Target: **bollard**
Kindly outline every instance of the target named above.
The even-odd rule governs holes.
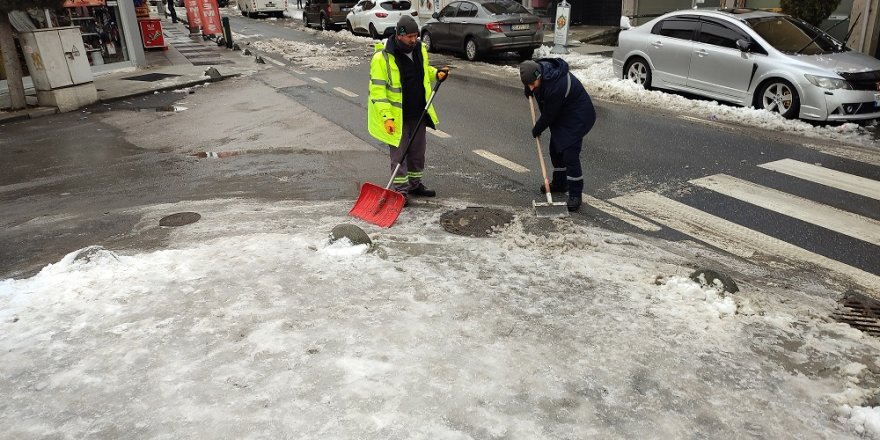
[[[556,13],[554,29],[554,45],[551,51],[552,54],[565,54],[569,53],[566,47],[567,42],[570,18],[570,9],[571,5],[564,0],[562,0],[558,5]]]
[[[233,48],[233,39],[231,30],[230,26],[230,22],[228,17],[222,17],[222,23],[226,40],[226,48],[231,49]]]

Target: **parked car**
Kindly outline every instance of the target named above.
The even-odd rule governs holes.
[[[424,24],[422,31],[422,41],[430,52],[436,49],[447,49],[463,53],[467,59],[472,61],[487,53],[515,51],[523,58],[531,58],[535,50],[543,44],[543,26],[540,18],[531,13],[518,2],[511,0],[463,0],[454,1],[438,12],[434,13],[431,19]]]
[[[259,14],[265,14],[276,17],[282,18],[284,11],[286,11],[288,4],[287,0],[237,0],[238,7],[242,15],[249,17],[255,17]]]
[[[306,0],[303,12],[303,22],[306,27],[317,25],[323,30],[327,31],[339,28],[346,25],[346,18],[348,14],[357,2],[356,0]]]
[[[404,0],[359,0],[348,14],[346,20],[346,26],[349,31],[356,34],[366,34],[373,38],[377,38],[394,34],[394,28],[401,15],[418,16],[418,12],[410,1]]]
[[[880,118],[880,60],[853,51],[823,31],[803,21],[784,14],[746,9],[723,9],[719,10],[686,10],[669,13],[636,27],[620,32],[618,45],[613,54],[613,66],[616,77],[627,78],[647,88],[653,87],[686,92],[744,106],[751,106],[779,113],[785,117],[824,121],[829,120],[868,120]]]

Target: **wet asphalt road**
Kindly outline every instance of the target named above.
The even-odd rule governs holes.
[[[4,229],[0,236],[0,277],[27,275],[71,250],[98,242],[114,247],[145,249],[161,245],[162,231],[136,237],[127,235],[138,219],[125,208],[145,204],[235,195],[269,200],[293,197],[321,198],[356,197],[355,176],[364,174],[354,159],[341,166],[333,157],[278,152],[214,162],[211,166],[195,158],[159,151],[141,151],[125,141],[124,134],[86,118],[106,109],[99,105],[89,110],[0,128],[4,132],[2,148],[13,153],[0,180],[0,199],[7,207],[0,222]],[[599,122],[585,140],[583,159],[587,194],[604,200],[646,189],[874,274],[880,274],[880,255],[877,246],[689,185],[688,180],[723,173],[879,220],[880,201],[786,177],[756,166],[762,163],[789,158],[818,164],[858,176],[880,181],[880,167],[827,155],[802,146],[802,139],[738,127],[728,129],[692,123],[658,110],[646,111],[633,106],[596,101]],[[507,81],[483,78],[453,54],[432,54],[432,63],[462,68],[439,91],[435,103],[447,138],[429,137],[428,180],[441,194],[479,202],[483,200],[522,208],[530,205],[540,181],[528,108],[515,78]],[[365,55],[362,65],[341,71],[306,71],[306,77],[320,77],[327,85],[308,80],[306,85],[281,89],[282,93],[377,148],[365,129],[368,60]],[[294,195],[265,179],[265,167],[330,170],[339,177],[337,187]],[[233,31],[263,38],[283,38],[300,41],[322,41],[320,36],[302,32],[289,20],[270,21],[231,17]],[[171,93],[113,104],[114,111],[155,111],[185,96]],[[574,218],[625,232],[642,232],[594,208],[586,207]],[[530,169],[529,173],[517,173],[474,154],[476,149],[487,150]],[[41,229],[41,218],[54,221],[59,214],[74,218],[69,228]],[[656,237],[679,240],[687,237],[664,228]],[[510,56],[491,59],[488,64],[513,65],[517,61]],[[348,98],[332,88],[341,86],[360,96]],[[276,68],[305,70],[295,65]]]

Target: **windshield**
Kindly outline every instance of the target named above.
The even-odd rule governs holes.
[[[785,16],[772,16],[768,17],[754,18],[746,20],[747,24],[774,48],[785,53],[797,53],[812,55],[834,52],[840,52],[846,50],[844,45],[826,33],[800,20]]]
[[[490,2],[482,3],[482,6],[490,13],[494,15],[509,14],[525,14],[530,13],[520,3],[509,0],[497,0]]]

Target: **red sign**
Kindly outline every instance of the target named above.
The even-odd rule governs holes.
[[[201,10],[199,0],[184,0],[190,30],[197,28],[202,28],[201,15]]]
[[[165,48],[165,44],[160,19],[139,19],[138,21],[143,41],[144,48]]]
[[[223,33],[219,11],[217,3],[217,0],[199,0],[199,4],[201,7],[201,11],[202,33],[205,35],[215,35]]]
[[[106,0],[65,0],[63,6],[67,8],[76,7],[86,7],[103,6],[106,4]]]

